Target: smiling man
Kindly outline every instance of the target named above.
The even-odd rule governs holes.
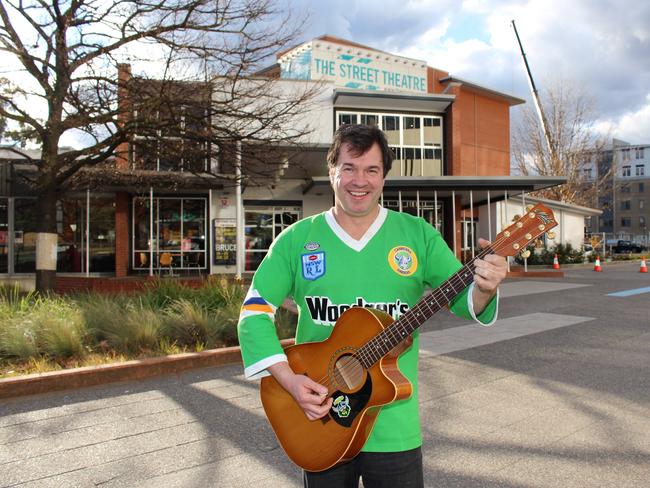
[[[295,373],[289,365],[278,340],[273,321],[276,308],[289,296],[293,297],[299,312],[296,343],[321,341],[328,338],[339,316],[352,306],[373,307],[388,313],[395,319],[418,302],[426,288],[435,288],[460,268],[460,264],[438,232],[423,219],[385,209],[379,205],[385,178],[392,165],[392,152],[379,128],[361,125],[344,125],[337,131],[327,157],[330,180],[334,193],[334,206],[326,212],[304,219],[285,230],[276,240],[256,273],[243,305],[238,329],[246,377],[252,379],[271,374],[288,391],[310,420],[341,414],[347,406],[339,399],[327,398],[327,387],[304,375]],[[410,398],[392,403],[382,408],[374,427],[360,454],[351,461],[318,473],[304,472],[304,485],[309,488],[332,487],[356,488],[361,477],[366,488],[387,487],[423,487],[422,444],[418,408],[417,370],[419,335],[415,331],[412,345],[399,358],[399,369],[413,383],[413,393]],[[474,282],[451,303],[451,310],[458,315],[488,325],[496,320],[497,287],[506,275],[506,259],[489,254],[484,260],[477,260]]]

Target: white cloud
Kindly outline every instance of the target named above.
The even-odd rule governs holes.
[[[612,122],[614,126],[612,130],[613,137],[623,140],[632,144],[645,144],[650,143],[650,92],[645,97],[645,104],[636,110],[624,113],[618,120]]]

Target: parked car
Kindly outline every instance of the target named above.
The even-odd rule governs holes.
[[[628,240],[618,240],[616,244],[613,248],[613,252],[618,254],[627,253],[638,253],[642,252],[643,248],[639,245]]]

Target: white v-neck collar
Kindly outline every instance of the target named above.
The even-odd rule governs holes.
[[[329,209],[325,214],[326,221],[332,230],[342,242],[359,253],[363,249],[379,230],[384,222],[388,213],[386,208],[380,207],[379,212],[375,220],[359,240],[352,238],[338,223],[333,213],[333,209]]]

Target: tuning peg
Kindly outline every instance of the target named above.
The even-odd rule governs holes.
[[[538,249],[543,247],[543,241],[541,239],[537,238],[534,243],[535,248],[539,248]]]
[[[554,231],[550,231],[546,233],[546,234],[549,239],[554,239],[556,235]]]
[[[512,218],[512,222],[514,222],[520,219],[522,217],[518,214],[515,214]]]
[[[534,205],[530,204],[526,206],[526,211],[527,213],[531,211],[534,207]]]
[[[531,254],[530,250],[526,249],[520,253],[522,257],[522,258],[527,259]]]

